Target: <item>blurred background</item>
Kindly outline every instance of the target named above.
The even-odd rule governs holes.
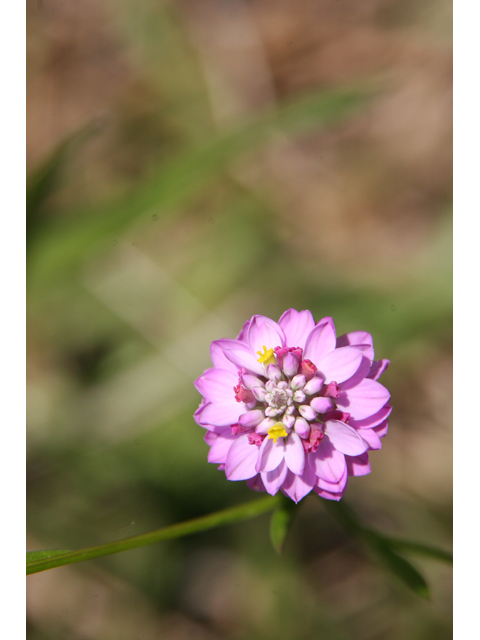
[[[27,497],[28,549],[76,548],[123,538],[256,498],[244,483],[229,482],[207,459],[208,448],[192,415],[200,399],[192,381],[209,365],[209,342],[222,337],[235,337],[245,320],[257,312],[276,319],[289,307],[310,309],[316,318],[333,315],[338,333],[361,329],[373,333],[377,358],[390,358],[391,366],[381,381],[392,391],[393,412],[382,450],[371,453],[372,474],[350,480],[345,498],[366,523],[391,534],[451,549],[451,5],[447,0],[81,0],[27,0],[28,191],[27,284]],[[337,525],[316,495],[303,499],[283,556],[276,556],[268,537],[269,516],[98,560],[33,575],[27,579],[27,631],[29,640],[267,639],[387,640],[451,638],[451,568],[434,560],[411,558],[431,585],[431,602],[421,601],[370,560],[363,548]]]

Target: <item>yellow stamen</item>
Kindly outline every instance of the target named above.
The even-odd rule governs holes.
[[[260,356],[257,361],[260,363],[263,363],[266,368],[269,364],[276,364],[276,360],[274,354],[274,350],[273,348],[267,349],[265,345],[263,345],[264,354],[263,352],[263,355],[261,351],[257,351],[257,353]]]
[[[268,438],[274,440],[274,443],[276,443],[278,438],[281,437],[287,437],[287,433],[284,426],[282,422],[278,422],[268,429]]]

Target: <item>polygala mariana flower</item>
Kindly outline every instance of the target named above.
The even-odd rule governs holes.
[[[351,332],[337,338],[332,318],[326,316],[316,324],[310,311],[289,309],[281,317],[278,323],[264,316],[256,315],[246,322],[236,339],[223,339],[212,342],[210,351],[213,367],[206,370],[194,383],[203,398],[194,418],[207,432],[204,439],[209,446],[208,461],[217,464],[230,481],[246,480],[250,488],[274,495],[280,490],[296,502],[312,491],[327,499],[340,500],[346,488],[348,476],[361,476],[371,472],[367,451],[381,448],[381,438],[387,433],[389,416],[391,411],[389,391],[377,381],[389,364],[389,360],[374,360],[373,340],[369,333],[362,331]]]

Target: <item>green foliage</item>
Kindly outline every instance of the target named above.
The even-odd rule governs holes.
[[[26,557],[27,575],[28,575],[30,567],[34,567],[39,561],[49,560],[58,556],[63,556],[72,552],[69,550],[42,550],[40,551],[32,551],[26,553]]]
[[[62,173],[66,168],[69,161],[86,141],[100,129],[100,122],[94,122],[76,131],[65,138],[50,155],[46,160],[42,162],[28,178],[26,188],[26,231],[27,249],[45,224],[44,213],[46,201],[58,188]]]

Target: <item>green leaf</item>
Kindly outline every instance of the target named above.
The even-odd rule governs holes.
[[[287,535],[297,511],[298,507],[293,501],[282,495],[280,497],[281,502],[272,515],[270,523],[270,538],[275,551],[279,554],[283,553]]]
[[[27,575],[57,567],[80,562],[91,559],[114,554],[165,540],[177,538],[224,525],[258,516],[275,508],[279,502],[279,498],[269,496],[262,499],[240,505],[182,523],[176,524],[154,531],[125,539],[75,551],[40,551],[27,553],[27,564],[26,571]]]
[[[389,540],[371,531],[365,531],[363,536],[365,541],[376,554],[382,564],[409,588],[422,598],[429,599],[430,595],[428,586],[425,580],[418,570],[407,560],[395,552],[391,547]]]
[[[453,554],[449,552],[430,545],[389,537],[385,537],[388,542],[389,546],[393,549],[401,551],[435,559],[449,563],[453,563]]]

